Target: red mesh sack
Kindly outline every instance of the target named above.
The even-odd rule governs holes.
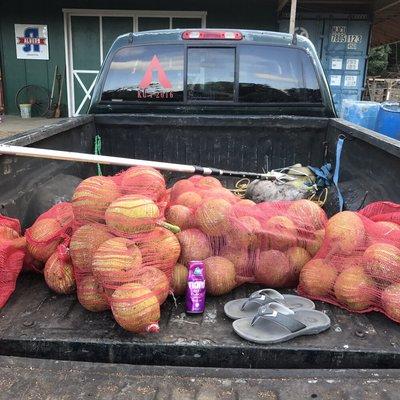
[[[104,291],[105,295],[109,301],[114,291],[121,286],[128,283],[139,283],[151,290],[158,300],[161,305],[164,302],[168,295],[170,288],[170,281],[173,269],[176,263],[180,253],[180,245],[178,240],[173,233],[162,227],[157,227],[147,236],[145,240],[135,242],[129,239],[118,237],[104,241],[93,254],[91,266],[91,271],[94,277]],[[76,274],[78,282],[82,279],[82,275]]]
[[[77,287],[77,297],[80,304],[87,310],[93,312],[99,312],[104,311],[110,309],[109,303],[106,295],[100,283],[96,280],[92,274],[88,274],[84,275],[80,275],[76,281]]]
[[[0,307],[3,307],[15,289],[16,281],[21,270],[26,252],[26,241],[24,237],[20,237],[21,228],[18,220],[8,217],[0,215]]]
[[[222,294],[231,291],[233,287],[246,282],[260,283],[269,287],[296,287],[301,267],[315,255],[322,243],[327,218],[325,212],[316,204],[305,199],[293,202],[279,202],[263,203],[256,205],[250,201],[238,200],[230,203],[224,199],[212,198],[202,202],[194,211],[193,226],[180,232],[177,236],[181,245],[181,254],[179,262],[186,266],[190,260],[204,260],[206,264],[206,273],[211,270],[206,286],[211,294]],[[234,276],[235,285],[231,284]]]
[[[69,252],[75,269],[78,273],[85,274],[85,273],[92,274],[92,260],[94,253],[102,243],[114,237],[107,229],[106,225],[94,224],[86,224],[75,230],[71,238],[69,246]]]
[[[0,244],[0,307],[4,306],[15,289],[17,279],[22,268],[23,262],[25,255],[25,250],[19,246],[16,241],[1,241]]]
[[[56,251],[58,245],[64,242],[68,244],[74,223],[74,217],[71,204],[66,202],[57,204],[41,215],[38,218],[32,226],[26,230],[25,235],[27,243],[27,249],[34,259],[44,262]]]
[[[170,192],[170,200],[165,215],[166,221],[183,229],[198,227],[205,233],[214,236],[221,235],[225,229],[216,222],[211,225],[207,223],[209,214],[223,214],[224,210],[229,208],[229,205],[234,204],[240,201],[232,192],[222,186],[222,185],[215,177],[206,177],[195,175],[190,178],[181,180],[175,183]],[[200,207],[201,211],[197,212]]]
[[[311,258],[321,246],[327,219],[325,212],[316,204],[308,200],[299,200],[292,202],[267,202],[254,205],[247,203],[243,205],[235,204],[230,215],[230,229],[225,236],[225,245],[220,254],[225,255],[233,261],[236,267],[238,283],[247,282],[256,282],[268,287],[293,287],[297,285],[300,270]]]
[[[73,272],[72,263],[65,246],[60,245],[56,252],[52,254],[46,262],[43,272],[44,272],[44,278],[46,283],[50,289],[59,294],[70,294],[74,292],[76,288],[76,284]]]
[[[122,195],[117,184],[112,177],[97,176],[93,176],[82,181],[75,190],[72,199],[72,206],[76,224],[80,226],[89,223],[104,223],[104,215],[109,205],[115,200]]]
[[[163,227],[156,227],[152,232],[143,239],[136,242],[140,250],[142,257],[142,268],[157,268],[165,274],[169,281],[171,278],[173,269],[180,255],[181,247],[178,238],[174,233]]]
[[[108,229],[113,233],[118,236],[136,239],[143,237],[150,232],[154,230],[158,222],[161,218],[160,208],[148,197],[140,195],[125,195],[117,199],[110,204],[105,213],[105,219]]]
[[[102,311],[112,307],[116,312],[116,319],[120,325],[133,332],[146,331],[145,325],[133,326],[128,315],[126,323],[122,311],[118,308],[118,304],[137,304],[138,298],[128,285],[138,285],[150,292],[150,302],[155,297],[159,313],[159,305],[165,301],[170,289],[170,278],[180,252],[179,242],[173,233],[159,226],[163,218],[163,210],[169,197],[163,176],[157,171],[151,168],[133,167],[113,177],[92,177],[82,182],[75,192],[72,204],[77,224],[69,245],[69,249],[76,281],[78,299],[84,308],[92,312]],[[158,318],[152,317],[149,330],[154,330]],[[123,287],[128,287],[127,300],[120,290]],[[143,318],[139,315],[135,318]]]
[[[15,238],[15,232],[19,237],[21,234],[21,228],[20,221],[17,219],[1,215],[0,216],[0,239],[10,239]],[[9,236],[11,235],[12,237]]]
[[[114,175],[114,180],[117,184],[122,195],[140,195],[148,197],[158,206],[162,214],[166,206],[168,199],[165,179],[161,173],[152,167],[136,166],[137,167],[132,167],[115,176]]]
[[[392,229],[399,229],[400,223],[400,205],[395,203],[389,202],[374,202],[367,206],[358,213],[376,222],[387,222],[393,224],[381,224],[381,225],[394,228]]]
[[[328,302],[344,308],[350,311],[362,313],[375,310],[382,312],[394,320],[400,322],[400,231],[391,229],[379,222],[374,222],[364,216],[363,213],[358,213],[347,211],[337,214],[330,219],[326,227],[326,234],[322,247],[313,259],[305,265],[301,271],[298,292],[303,295],[311,298]]]
[[[160,318],[160,304],[155,294],[148,288],[138,283],[127,283],[117,288],[111,296],[110,300],[111,310],[116,321],[121,327],[130,332],[136,333],[159,332],[159,327],[158,322]]]
[[[112,293],[115,289],[124,284],[133,282],[137,272],[142,268],[142,255],[137,245],[131,240],[124,238],[112,238],[102,243],[93,255],[92,266],[93,275],[105,290],[108,295]]]

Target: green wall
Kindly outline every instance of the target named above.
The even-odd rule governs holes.
[[[207,11],[207,27],[260,29],[267,30],[277,30],[276,0],[248,0],[244,1],[210,0],[199,1],[189,0],[172,0],[168,2],[160,0],[148,1],[140,0],[136,1],[128,0],[98,0],[94,1],[60,0],[45,1],[17,0],[7,2],[0,0],[0,25],[0,54],[4,79],[6,112],[10,114],[16,114],[15,95],[18,89],[27,84],[34,84],[43,86],[51,90],[54,69],[56,65],[64,69],[65,59],[63,17],[62,8],[69,8],[137,10],[169,10],[192,11]],[[15,23],[47,24],[49,39],[49,60],[17,60],[16,56],[14,27]],[[67,112],[66,88],[64,84],[63,103],[63,111]]]

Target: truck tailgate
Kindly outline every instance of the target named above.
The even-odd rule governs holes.
[[[242,297],[255,290],[255,286],[241,287],[226,296],[216,298],[208,297],[205,315],[187,316],[184,312],[184,301],[178,298],[176,306],[171,299],[163,307],[159,334],[140,336],[125,331],[116,324],[109,312],[91,313],[83,309],[74,296],[57,296],[47,288],[41,276],[25,274],[19,280],[17,290],[1,313],[0,326],[0,354],[5,355],[80,361],[194,367],[277,369],[320,368],[395,368],[400,366],[400,332],[397,325],[380,314],[354,314],[323,303],[318,303],[317,308],[326,312],[332,320],[332,327],[326,332],[316,336],[299,338],[289,342],[268,346],[252,344],[241,339],[233,332],[230,320],[223,314],[223,304],[230,299]]]

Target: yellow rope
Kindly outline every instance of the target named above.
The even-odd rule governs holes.
[[[317,196],[317,193],[313,193],[309,198],[309,200],[314,202],[320,206],[321,207],[323,207],[325,204],[327,200],[328,194],[328,188],[324,188]]]
[[[247,178],[243,178],[236,182],[235,187],[234,189],[231,189],[232,193],[241,198],[244,198],[247,188],[251,181]]]

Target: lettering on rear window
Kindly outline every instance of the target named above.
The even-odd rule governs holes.
[[[163,99],[166,98],[173,98],[172,85],[165,72],[157,56],[158,55],[154,55],[146,70],[144,75],[142,79],[139,84],[139,88],[137,93],[138,99],[159,98]],[[153,77],[154,73],[156,76],[155,80]]]

